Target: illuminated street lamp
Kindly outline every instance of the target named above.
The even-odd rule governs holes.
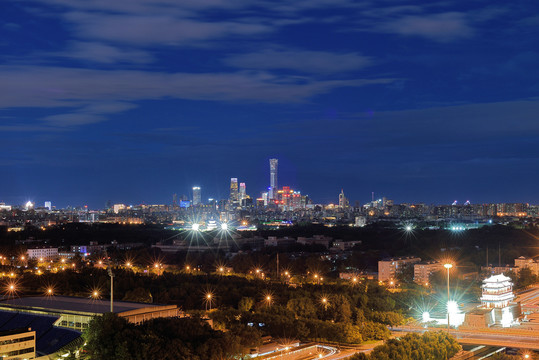
[[[271,306],[272,299],[271,295],[267,295],[265,298],[266,303],[267,301],[267,306]]]
[[[221,223],[221,230],[223,231],[227,231],[228,229],[228,224],[226,223]]]
[[[454,266],[450,263],[447,263],[443,265],[447,270],[447,315],[448,321],[447,326],[447,330],[449,333],[450,325],[450,311],[449,307],[450,297],[450,289],[449,285],[450,273],[450,269]]]
[[[325,310],[327,311],[328,303],[328,299],[325,297],[324,296],[321,300],[321,301],[323,305]]]
[[[209,309],[211,312],[211,308],[213,295],[212,293],[208,293],[205,295],[206,311],[208,311],[208,306],[209,304]]]

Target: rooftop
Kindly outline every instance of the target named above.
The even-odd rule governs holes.
[[[17,308],[38,308],[51,311],[54,310],[61,312],[67,311],[74,312],[79,312],[97,314],[105,313],[110,311],[110,302],[107,300],[98,300],[89,298],[85,298],[61,296],[42,296],[40,297],[27,297],[7,299],[0,301],[0,306],[7,306]],[[114,301],[114,312],[117,313],[149,307],[154,307],[159,305],[144,303],[140,303],[120,301]]]

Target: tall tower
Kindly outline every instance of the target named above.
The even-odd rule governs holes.
[[[349,202],[348,204],[348,199],[345,197],[343,189],[341,189],[341,193],[339,195],[339,207],[344,209],[347,208],[348,208]]]
[[[201,203],[201,188],[197,186],[192,188],[193,194],[193,206],[200,205]]]
[[[276,191],[277,191],[278,187],[278,159],[271,159],[269,160],[270,166],[270,180],[269,199],[274,199]]]
[[[245,199],[246,199],[246,184],[244,183],[240,183],[239,190],[239,200],[241,201]]]
[[[238,179],[236,178],[231,178],[230,187],[230,202],[235,203],[233,202],[238,202],[239,198],[238,189]]]

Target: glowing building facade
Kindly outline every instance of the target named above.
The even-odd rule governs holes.
[[[197,186],[192,188],[193,194],[193,206],[200,205],[201,203],[201,188]]]
[[[270,186],[268,195],[270,200],[274,199],[275,197],[278,186],[278,159],[271,159],[269,160],[270,166]]]
[[[231,203],[236,203],[239,201],[238,184],[238,179],[236,178],[231,178],[230,187],[230,198],[229,198]]]
[[[499,275],[495,275],[483,280],[481,302],[481,307],[486,309],[493,308],[502,308],[506,307],[514,300],[515,296],[512,290],[513,285],[510,278],[500,273]]]

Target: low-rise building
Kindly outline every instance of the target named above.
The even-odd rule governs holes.
[[[54,259],[58,257],[58,248],[50,247],[45,247],[43,248],[29,248],[27,251],[28,258],[33,259]]]
[[[0,358],[4,360],[27,359],[35,359],[36,345],[36,333],[30,328],[20,328],[18,329],[0,331]]]

